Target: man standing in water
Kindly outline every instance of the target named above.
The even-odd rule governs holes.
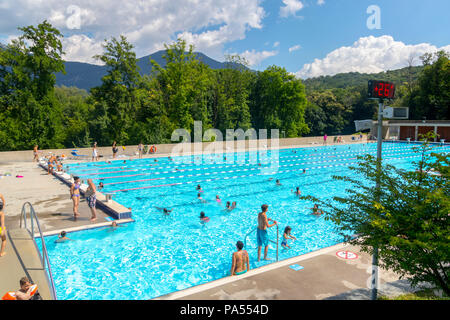
[[[236,275],[240,275],[245,273],[250,270],[248,254],[246,250],[242,250],[244,245],[242,241],[238,241],[236,244],[237,252],[234,252],[232,258],[231,276]]]
[[[269,228],[277,224],[277,222],[276,221],[269,218],[267,218],[268,205],[266,204],[265,204],[261,206],[262,211],[258,215],[257,240],[258,250],[258,260],[256,261],[260,261],[261,249],[261,248],[264,244],[265,247],[264,252],[264,260],[271,260],[267,258],[268,248],[268,241],[269,241],[268,237],[267,228]],[[273,224],[269,225],[269,221],[273,221]]]

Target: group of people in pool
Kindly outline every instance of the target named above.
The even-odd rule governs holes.
[[[197,198],[200,202],[205,203],[209,202],[203,198],[201,194],[201,193],[205,192],[202,189],[201,185],[197,185],[196,189],[197,193]],[[231,211],[236,208],[237,204],[236,200],[231,203],[230,201],[227,201],[226,204],[225,209],[222,211]],[[222,205],[222,200],[221,200],[219,195],[216,195],[215,201],[220,205]]]
[[[258,257],[258,261],[260,261],[262,248],[264,245],[264,260],[269,260],[267,254],[268,254],[269,238],[267,229],[278,224],[278,222],[267,217],[267,213],[269,207],[266,203],[261,206],[261,212],[258,213],[257,235]],[[244,245],[242,241],[238,241],[236,244],[237,251],[233,253],[232,260],[231,275],[241,275],[250,270],[249,256],[247,251],[243,249]],[[284,249],[289,249],[288,239],[294,241],[298,239],[291,233],[292,229],[290,226],[286,226],[284,230],[281,245]]]

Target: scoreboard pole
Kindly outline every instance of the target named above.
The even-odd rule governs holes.
[[[382,133],[383,123],[382,125],[383,117],[384,100],[380,97],[378,111],[378,115],[377,151],[377,170],[376,189],[378,193],[380,186],[380,178],[382,158]],[[372,283],[371,300],[377,300],[378,282],[378,247],[373,247],[372,266]]]

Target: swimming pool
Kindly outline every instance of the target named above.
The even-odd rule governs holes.
[[[291,191],[299,186],[303,195],[312,195],[323,199],[345,195],[345,182],[332,180],[332,175],[350,173],[348,166],[356,163],[356,156],[368,153],[376,155],[376,143],[277,150],[279,167],[276,174],[271,174],[270,164],[263,160],[271,157],[272,151],[268,151],[265,159],[254,161],[257,152],[227,153],[224,161],[224,154],[179,157],[170,162],[167,158],[134,160],[130,161],[116,160],[109,164],[105,162],[70,164],[68,170],[71,174],[80,176],[84,180],[92,178],[97,186],[101,180],[105,185],[103,192],[113,193],[115,200],[127,207],[131,207],[135,221],[113,231],[109,228],[80,231],[68,235],[73,241],[55,244],[56,236],[45,237],[58,299],[148,299],[228,276],[231,268],[231,256],[237,240],[244,241],[244,236],[256,227],[257,214],[264,203],[269,205],[268,216],[280,223],[280,238],[285,226],[289,225],[298,240],[290,243],[292,248],[286,251],[280,248],[279,259],[283,260],[342,242],[342,237],[334,229],[334,225],[323,217],[310,215],[312,203],[297,199]],[[383,143],[383,160],[405,169],[412,169],[411,162],[418,159],[412,151],[413,144],[393,143]],[[256,233],[251,233],[246,241],[252,269],[271,262],[257,262]],[[223,211],[225,201],[237,201],[237,208],[229,212]],[[209,202],[203,203],[197,200],[196,184],[201,184],[203,191],[202,196]],[[199,214],[203,210],[211,220],[205,224],[200,223]],[[174,209],[167,217],[154,207],[165,207]],[[275,262],[276,249],[273,243],[269,249],[269,255]],[[276,239],[276,228],[269,228],[270,239]],[[437,147],[434,151],[450,151],[449,146]],[[214,200],[217,194],[222,200],[222,206]],[[231,163],[234,156],[245,162]],[[279,179],[282,185],[276,187],[274,179]]]

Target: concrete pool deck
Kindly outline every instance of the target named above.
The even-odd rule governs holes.
[[[333,246],[264,266],[250,271],[243,275],[224,278],[159,297],[154,300],[290,300],[370,300],[371,255],[360,252],[359,248],[346,244],[338,244]],[[380,268],[378,273],[379,277],[379,295],[393,296],[418,290],[412,288],[406,280],[400,280],[398,275]],[[335,254],[339,251],[349,251],[357,254],[357,259],[342,259]],[[294,265],[299,265],[304,268],[297,271],[291,268]],[[250,258],[255,255],[249,252]]]
[[[69,232],[106,226],[111,224],[109,216],[97,207],[97,219],[94,223],[90,221],[91,214],[83,196],[81,199],[79,209],[80,216],[77,221],[73,221],[72,204],[68,186],[54,176],[48,174],[34,162],[21,162],[12,164],[0,163],[0,174],[10,173],[10,176],[3,176],[0,180],[0,192],[4,196],[6,204],[4,209],[5,215],[5,223],[8,233],[6,249],[6,255],[0,258],[0,292],[1,296],[8,291],[14,291],[18,289],[19,279],[24,276],[28,276],[33,281],[38,284],[39,290],[44,299],[51,299],[49,285],[40,258],[28,232],[20,227],[21,210],[24,202],[30,202],[33,206],[39,220],[44,236],[58,234],[63,230]],[[132,219],[115,220],[118,224],[132,222]],[[39,235],[35,226],[35,237]],[[16,174],[24,177],[16,179]]]

